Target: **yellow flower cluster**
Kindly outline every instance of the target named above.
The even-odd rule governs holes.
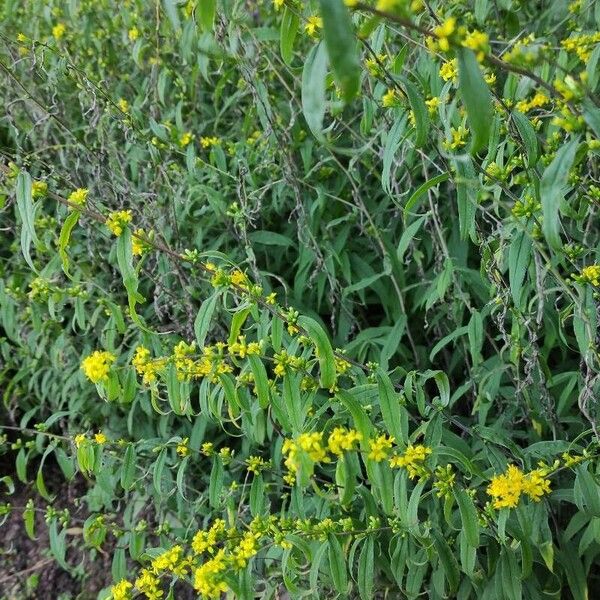
[[[255,355],[259,355],[261,350],[261,346],[259,342],[255,342],[247,343],[245,336],[239,336],[238,341],[230,344],[228,347],[229,353],[242,359],[248,356]]]
[[[163,358],[155,359],[151,359],[150,354],[150,350],[142,346],[137,346],[132,362],[132,363],[138,375],[142,376],[144,384],[148,385],[156,381],[156,376],[167,365],[167,360]]]
[[[356,449],[357,445],[362,439],[362,435],[353,429],[347,429],[343,427],[336,427],[329,436],[328,441],[328,448],[331,453],[338,456],[342,455],[346,451],[351,451]]]
[[[108,228],[114,235],[118,237],[122,234],[125,227],[131,222],[132,218],[132,210],[121,210],[117,211],[111,212],[107,218],[105,223]]]
[[[491,481],[487,489],[487,493],[493,498],[493,506],[498,509],[505,508],[513,508],[517,506],[522,494],[526,494],[534,501],[539,501],[543,495],[550,493],[550,481],[545,477],[548,473],[547,469],[536,469],[526,474],[515,465],[510,465],[504,474],[494,476]]]
[[[53,37],[57,40],[60,40],[64,35],[66,31],[66,26],[62,23],[57,23],[52,29],[52,33]]]
[[[222,576],[227,567],[224,550],[219,550],[214,558],[207,561],[194,570],[194,575],[193,586],[203,597],[209,599],[219,599],[223,593],[228,592],[228,587]]]
[[[219,145],[220,144],[220,140],[218,137],[214,136],[204,136],[200,138],[200,144],[202,148],[207,149],[213,146]]]
[[[271,461],[265,461],[262,457],[253,455],[246,459],[247,470],[254,474],[258,474],[265,469],[270,468],[272,465]]]
[[[458,62],[456,58],[449,61],[444,62],[439,72],[441,78],[445,81],[449,81],[451,80],[454,84],[458,78]]]
[[[180,545],[176,545],[161,554],[157,557],[153,559],[151,565],[156,575],[162,571],[170,572],[179,577],[185,576],[190,564],[190,561],[184,557],[184,553],[183,549]]]
[[[459,126],[458,128],[451,128],[450,134],[452,139],[443,141],[443,146],[447,149],[458,149],[465,146],[469,131],[468,129],[463,126]]]
[[[189,455],[190,451],[190,449],[188,445],[189,441],[189,438],[185,437],[177,444],[176,448],[176,452],[179,456],[183,458]]]
[[[133,232],[132,241],[132,254],[135,256],[140,256],[142,255],[152,248],[152,246],[148,240],[152,238],[153,234],[152,230],[148,235],[142,228],[138,228]]]
[[[223,540],[226,532],[225,521],[217,518],[208,531],[200,530],[196,533],[192,541],[192,550],[198,555],[207,552],[213,555],[216,544]]]
[[[308,17],[304,28],[307,33],[311,36],[315,36],[318,30],[323,27],[323,23],[322,18],[318,16],[313,15]]]
[[[595,265],[590,265],[582,269],[580,274],[573,277],[578,283],[585,284],[590,284],[596,287],[600,287],[600,265],[594,264]]]
[[[47,182],[41,181],[33,181],[32,186],[32,195],[33,199],[37,199],[47,196],[48,186]]]
[[[193,135],[189,132],[184,132],[180,137],[178,141],[180,147],[184,148],[188,146],[193,140]]]
[[[392,467],[405,468],[408,472],[410,479],[426,477],[428,474],[423,464],[427,457],[432,453],[432,449],[423,445],[409,445],[406,449],[403,454],[393,456],[390,460],[390,466]]]
[[[125,580],[121,580],[111,588],[111,600],[130,600],[132,596],[132,591],[133,585],[129,581]]]
[[[289,471],[296,471],[300,465],[300,457],[303,455],[307,457],[312,461],[316,463],[321,462],[329,462],[326,448],[323,444],[322,439],[323,434],[319,432],[301,434],[295,439],[286,439],[283,444],[282,449],[282,453],[288,457],[285,460],[285,465]]]
[[[111,365],[116,359],[115,355],[107,351],[100,351],[96,350],[90,355],[84,358],[81,364],[81,367],[86,377],[94,383],[107,381]]]
[[[450,16],[442,23],[433,29],[433,37],[428,37],[426,41],[428,49],[432,52],[449,52],[452,46],[461,46],[471,49],[476,55],[478,61],[482,62],[489,50],[489,38],[487,34],[477,30],[469,31],[464,27],[457,27],[457,21],[455,17]]]
[[[525,113],[535,108],[540,108],[546,105],[550,102],[550,98],[544,93],[539,91],[529,100],[522,100],[516,103],[515,106],[516,110],[522,113]]]
[[[85,204],[89,191],[87,188],[79,188],[69,194],[68,201],[71,203],[79,206],[83,206]]]
[[[369,440],[369,445],[370,451],[368,454],[368,458],[377,462],[381,462],[387,458],[394,442],[395,441],[393,437],[386,434],[382,434],[373,439]]]
[[[587,62],[589,59],[596,44],[600,43],[600,32],[593,32],[595,33],[577,35],[561,41],[562,47],[568,52],[575,53],[582,62]]]
[[[148,600],[159,600],[163,595],[163,591],[160,586],[160,579],[157,574],[156,574],[149,569],[142,569],[134,584],[137,591],[145,595]]]
[[[400,101],[399,95],[396,89],[391,88],[386,91],[382,97],[382,106],[386,108],[394,107],[399,105]]]

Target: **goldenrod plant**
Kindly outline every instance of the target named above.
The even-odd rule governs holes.
[[[600,209],[600,5],[593,0],[524,2],[520,0],[261,0],[8,2],[1,5],[0,260],[1,523],[23,533],[80,587],[62,598],[134,599],[445,598],[496,600],[594,598],[600,593],[600,358],[599,353]],[[32,578],[37,567],[13,570],[7,537],[3,539],[0,598],[57,598]],[[90,574],[99,556],[111,563],[99,586]],[[78,496],[66,503],[62,490],[74,485]]]

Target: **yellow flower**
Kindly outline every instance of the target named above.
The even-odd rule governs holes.
[[[107,351],[100,351],[96,350],[90,355],[83,359],[81,367],[86,377],[94,383],[98,383],[108,380],[109,373],[111,364],[116,360],[116,357],[111,353]]]
[[[575,280],[582,284],[590,284],[597,287],[600,287],[600,265],[594,264],[583,268],[580,275],[574,277]]]
[[[451,128],[451,141],[444,141],[444,146],[449,149],[457,149],[462,147],[466,144],[466,140],[468,135],[468,129],[462,126],[456,128]]]
[[[328,448],[331,453],[340,456],[346,451],[354,450],[359,442],[362,440],[362,435],[353,429],[348,429],[341,427],[336,427],[331,433],[328,439]]]
[[[452,80],[452,82],[456,82],[458,75],[458,62],[456,58],[445,62],[440,69],[439,73],[442,78],[446,81]]]
[[[118,583],[111,587],[111,596],[112,600],[130,600],[133,587],[131,583],[126,580],[122,580],[118,582]]]
[[[276,298],[277,294],[275,292],[271,292],[265,299],[265,302],[270,305],[275,305],[276,303]]]
[[[208,531],[198,531],[195,535],[192,541],[192,550],[199,555],[205,552],[212,554],[215,546],[222,538],[225,531],[225,522],[221,519],[216,519],[215,521]]]
[[[78,449],[83,444],[86,442],[86,438],[85,434],[79,434],[75,435],[74,440],[75,445]]]
[[[151,565],[154,572],[158,574],[161,571],[168,571],[180,576],[184,575],[188,564],[184,559],[183,548],[179,545],[175,545],[152,560]]]
[[[66,26],[62,23],[57,23],[52,29],[52,33],[53,37],[57,40],[60,40],[63,36],[66,30]]]
[[[71,203],[80,206],[84,205],[86,201],[89,191],[87,188],[79,188],[69,194],[68,201]]]
[[[288,470],[294,471],[300,467],[299,454],[303,453],[312,461],[316,463],[321,462],[329,462],[327,451],[322,442],[322,432],[302,433],[295,439],[285,439],[282,448],[282,454],[286,455],[285,464]]]
[[[258,551],[257,540],[259,536],[255,533],[251,532],[246,532],[236,547],[232,557],[233,564],[238,569],[244,569],[249,561]]]
[[[386,108],[395,106],[399,103],[399,99],[397,90],[389,88],[382,97],[382,106]]]
[[[218,137],[214,136],[202,136],[200,139],[200,144],[202,148],[206,149],[220,144],[220,140]]]
[[[474,51],[479,62],[482,61],[489,48],[489,39],[487,34],[476,30],[474,30],[466,35],[462,43],[462,45]]]
[[[138,577],[135,582],[135,587],[139,592],[144,594],[148,599],[157,600],[161,598],[163,594],[160,584],[160,580],[158,576],[148,569],[142,569]]]
[[[397,9],[402,7],[403,3],[402,0],[378,0],[376,6],[376,10],[383,12],[393,12]]]
[[[192,141],[193,140],[193,136],[190,132],[186,132],[181,135],[179,139],[179,143],[180,147],[184,148],[189,145]]]
[[[284,2],[284,0],[273,0],[273,4],[276,10],[278,10],[283,6]]]
[[[21,43],[23,43],[27,42],[28,38],[27,37],[24,33],[21,32],[17,34],[17,41]]]
[[[94,438],[97,444],[102,445],[106,443],[107,442],[107,438],[105,434],[101,432],[99,432],[94,435]]]
[[[130,108],[129,104],[127,100],[123,98],[120,98],[117,103],[118,106],[120,110],[124,113],[128,114]]]
[[[32,197],[35,199],[47,196],[48,186],[47,182],[41,181],[34,181],[32,184]]]
[[[409,445],[406,449],[403,454],[394,456],[390,460],[390,466],[394,468],[406,468],[411,479],[418,477],[425,477],[427,473],[423,466],[423,463],[427,457],[432,451],[432,449],[423,445]]]
[[[134,230],[132,237],[132,254],[135,256],[140,256],[152,248],[152,246],[148,240],[153,236],[153,232],[151,231],[149,236],[142,228],[138,228]]]
[[[123,231],[127,224],[131,222],[132,218],[132,210],[123,210],[111,212],[107,218],[105,223],[109,230],[117,237],[121,235]]]
[[[368,441],[369,442],[370,451],[368,455],[368,458],[377,462],[380,462],[387,458],[389,451],[392,447],[392,445],[395,441],[393,437],[386,434],[382,434],[375,438]]]
[[[128,32],[128,36],[129,40],[133,42],[137,40],[138,39],[140,34],[138,29],[136,28],[138,27],[132,27]]]
[[[434,28],[434,33],[438,39],[438,44],[440,49],[445,52],[449,51],[450,45],[449,38],[453,35],[456,29],[456,17],[449,17],[440,25]]]
[[[425,101],[425,102],[428,107],[429,114],[432,115],[436,112],[441,102],[439,97],[435,96]]]
[[[308,17],[304,28],[307,33],[311,36],[315,35],[318,29],[321,29],[323,25],[322,18],[314,15]]]
[[[189,455],[190,451],[188,444],[189,442],[189,438],[185,437],[187,438],[184,438],[177,444],[176,449],[177,454],[181,457],[185,457]]]
[[[545,477],[548,472],[544,469],[536,469],[526,474],[523,484],[523,492],[529,496],[534,502],[539,502],[544,494],[550,493],[550,481]]]
[[[270,466],[270,461],[265,461],[262,457],[258,456],[251,456],[246,459],[247,470],[255,474],[259,474],[261,471]]]
[[[222,577],[227,568],[224,551],[220,550],[214,557],[197,568],[194,573],[193,586],[204,598],[217,600],[229,589]]]

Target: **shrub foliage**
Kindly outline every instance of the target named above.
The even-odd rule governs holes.
[[[201,598],[475,598],[490,599],[585,598],[598,591],[600,538],[598,302],[599,298],[600,4],[592,0],[523,2],[516,0],[240,1],[236,0],[6,1],[1,10],[1,141],[0,384],[3,399],[2,450],[6,455],[4,515],[22,512],[24,536],[43,536],[33,515],[45,512],[49,552],[63,569],[76,572],[69,548],[85,548],[83,563],[110,551],[113,582],[98,598],[175,598],[193,589]],[[68,535],[72,515],[55,507],[45,474],[54,462],[66,480],[85,480],[81,500],[89,514],[78,535]],[[11,505],[14,486],[28,486],[27,506]]]

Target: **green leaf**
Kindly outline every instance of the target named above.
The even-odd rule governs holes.
[[[298,32],[299,18],[294,10],[292,10],[287,6],[285,6],[283,12],[280,30],[280,51],[282,59],[286,65],[290,65],[292,60],[294,42]]]
[[[470,495],[464,489],[454,487],[454,495],[457,501],[461,518],[462,526],[462,530],[465,536],[466,541],[471,547],[476,548],[479,546],[479,521],[476,507]]]
[[[506,598],[506,600],[521,600],[522,596],[522,592],[521,571],[518,566],[515,552],[509,548],[504,547],[502,551],[499,567],[501,576],[497,581],[502,588],[497,591],[501,592],[500,597]]]
[[[301,98],[302,110],[308,126],[310,130],[317,139],[323,142],[325,141],[322,130],[325,111],[325,89],[326,84],[325,79],[327,72],[327,55],[324,43],[320,43],[309,51],[305,62],[302,75]]]
[[[427,191],[433,187],[449,179],[450,175],[446,172],[436,176],[426,181],[417,188],[406,202],[403,211],[403,219],[405,223],[412,212],[419,203]]]
[[[141,327],[145,329],[135,309],[137,303],[143,302],[144,298],[138,293],[138,277],[133,265],[133,259],[131,237],[131,232],[127,226],[121,235],[117,237],[116,246],[117,258],[118,266],[122,276],[123,282],[127,292],[129,309],[132,319]]]
[[[555,157],[544,172],[540,182],[540,194],[543,214],[542,231],[549,245],[556,250],[560,249],[562,245],[560,234],[560,205],[564,198],[567,190],[569,172],[573,164],[580,139],[577,138],[560,147]]]
[[[178,7],[175,0],[163,0],[164,9],[174,30],[177,31],[181,28],[178,11]]]
[[[471,153],[475,154],[488,143],[494,115],[491,93],[482,73],[474,53],[469,49],[460,47],[457,51],[459,78],[459,88],[460,94],[467,111],[467,120],[472,134]]]
[[[521,292],[526,273],[531,259],[532,241],[526,231],[519,231],[514,235],[509,248],[509,254],[508,258],[509,268],[509,281],[512,298],[517,308],[522,308]]]
[[[136,450],[134,444],[129,444],[125,451],[122,467],[120,473],[120,481],[121,485],[124,490],[130,490],[132,487],[135,479],[136,463]]]
[[[344,596],[347,592],[348,586],[348,580],[345,557],[340,543],[335,535],[330,533],[328,536],[328,557],[331,575],[335,590]]]
[[[381,182],[383,190],[390,195],[392,194],[391,179],[391,170],[395,155],[400,146],[401,139],[406,129],[406,117],[403,113],[394,123],[385,137],[385,143],[383,155]]]
[[[199,0],[198,9],[199,16],[199,20],[203,30],[207,32],[212,31],[216,12],[216,0]]]
[[[268,378],[266,369],[260,357],[251,354],[248,359],[254,378],[254,382],[260,407],[264,409],[268,407],[270,399]]]
[[[211,320],[215,310],[216,305],[220,295],[220,292],[216,292],[203,301],[194,320],[194,331],[197,343],[200,348],[204,346],[206,337],[211,325]]]
[[[451,597],[458,588],[460,581],[460,574],[457,560],[446,540],[437,530],[432,530],[431,533],[441,566],[443,570],[450,589]]]
[[[374,428],[363,406],[349,393],[343,390],[339,390],[335,393],[337,397],[350,413],[355,427],[362,437],[361,445],[364,449],[368,449],[368,441]]]
[[[221,491],[222,493],[224,478],[224,470],[222,461],[219,456],[214,456],[210,477],[209,488],[208,492],[209,498],[209,505],[214,508],[218,507],[220,503]]]
[[[62,262],[62,267],[65,274],[69,277],[69,258],[66,250],[69,244],[72,231],[75,226],[78,222],[80,216],[80,212],[74,209],[67,217],[64,222],[60,232],[58,244],[58,249]]]
[[[379,401],[382,413],[384,423],[387,429],[399,444],[408,444],[408,414],[405,408],[401,402],[400,394],[396,392],[388,375],[379,368],[376,375],[377,376],[379,395]]]
[[[27,506],[23,512],[23,516],[25,527],[26,532],[28,536],[31,540],[35,540],[35,510],[33,504]]]
[[[518,111],[513,111],[511,115],[527,151],[528,163],[529,169],[535,166],[539,157],[539,148],[537,136],[535,130],[527,117]]]
[[[373,535],[369,535],[364,541],[361,551],[358,564],[358,577],[357,581],[359,594],[362,600],[373,600],[374,566],[374,542]]]
[[[428,138],[429,128],[430,123],[428,109],[422,96],[416,87],[407,79],[403,77],[401,79],[415,118],[416,137],[414,143],[417,148],[422,147],[426,142]]]
[[[360,84],[360,64],[357,49],[357,41],[352,25],[350,13],[342,0],[320,0],[321,13],[323,20],[323,35],[335,79],[342,92],[343,99],[348,102],[354,98],[358,92]]]
[[[167,456],[167,451],[164,447],[160,452],[158,457],[154,464],[153,473],[153,486],[156,493],[159,497],[162,497],[162,489],[161,485],[162,479],[162,475],[164,468]]]
[[[596,518],[600,517],[600,487],[588,469],[588,464],[583,464],[576,467],[576,488],[581,492],[581,496],[584,504],[583,508],[586,513]]]
[[[62,568],[68,571],[69,567],[65,560],[66,554],[66,529],[62,528],[59,534],[58,531],[58,523],[56,519],[52,519],[48,529],[50,546],[50,549],[54,557]]]
[[[331,389],[335,385],[336,379],[336,371],[335,358],[332,347],[327,335],[324,330],[318,322],[311,318],[306,316],[300,316],[297,322],[307,333],[309,337],[316,347],[316,354],[319,362],[320,372],[320,386],[326,389]]]
[[[32,183],[30,175],[22,170],[17,177],[16,192],[16,205],[22,223],[20,240],[22,254],[30,268],[36,272],[30,253],[31,243],[39,244],[34,225],[35,221],[35,209],[32,197]]]

